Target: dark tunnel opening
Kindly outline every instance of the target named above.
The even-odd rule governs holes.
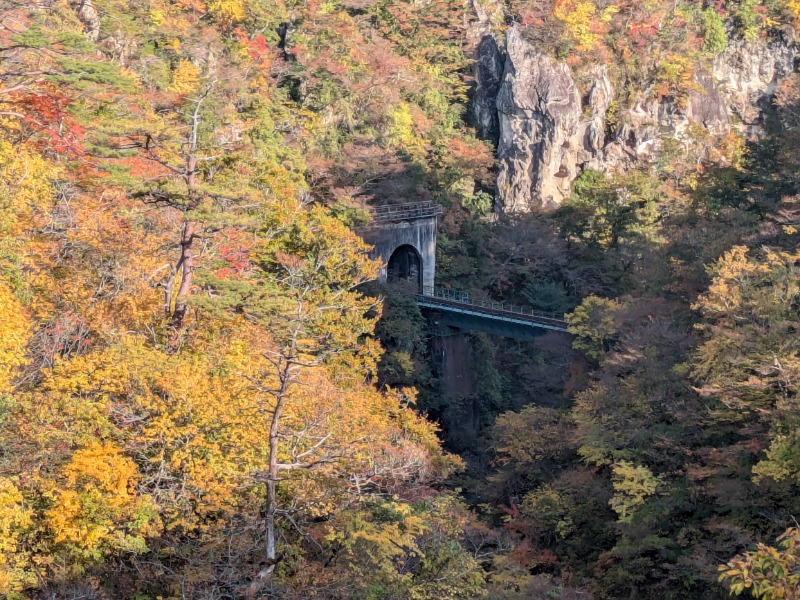
[[[422,292],[422,260],[420,255],[414,247],[409,245],[402,245],[393,252],[387,264],[387,281],[390,283],[404,282],[416,285],[418,294]]]

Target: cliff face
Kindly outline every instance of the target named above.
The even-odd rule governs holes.
[[[713,77],[723,94],[728,112],[737,116],[746,127],[757,133],[764,100],[774,93],[780,79],[790,74],[795,68],[798,53],[798,49],[791,31],[785,31],[783,39],[766,44],[748,44],[743,42],[731,44],[713,65]]]
[[[688,95],[680,102],[670,97],[657,99],[647,92],[617,112],[613,132],[608,125],[609,112],[615,93],[605,67],[598,66],[590,70],[588,92],[582,97],[570,67],[545,54],[526,41],[519,27],[510,27],[506,34],[505,48],[501,49],[491,35],[485,34],[476,48],[476,90],[472,111],[484,137],[496,140],[499,163],[495,209],[502,212],[524,212],[557,207],[569,196],[572,183],[583,168],[611,171],[628,169],[655,161],[665,139],[670,138],[681,144],[688,153],[697,142],[697,127],[703,128],[711,139],[728,134],[734,127],[747,136],[759,136],[763,109],[781,78],[794,71],[798,51],[791,36],[768,43],[732,43],[715,61],[710,70],[696,72]]]
[[[512,28],[507,35],[505,67],[496,100],[499,128],[498,157],[500,161],[500,169],[497,180],[498,202],[502,210],[509,212],[526,211],[537,207],[550,208],[560,203],[575,176],[576,150],[574,139],[581,115],[581,100],[569,68],[536,50],[524,40],[516,28]]]
[[[479,132],[483,137],[496,141],[499,134],[499,121],[496,103],[502,79],[505,58],[494,38],[487,34],[481,39],[476,48],[475,54],[476,62],[475,66],[477,86],[473,99],[472,109]]]

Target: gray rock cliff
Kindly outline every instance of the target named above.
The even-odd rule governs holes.
[[[515,27],[508,30],[506,45],[506,58],[503,76],[496,100],[500,132],[498,147],[499,169],[497,181],[497,203],[499,210],[506,212],[523,212],[538,208],[551,208],[560,204],[569,191],[571,182],[576,175],[577,149],[575,139],[582,112],[581,99],[568,66],[545,55],[524,40],[519,29]]]
[[[477,45],[475,53],[475,76],[476,86],[472,105],[473,113],[480,135],[488,139],[497,140],[499,133],[499,123],[496,102],[502,79],[504,64],[504,56],[501,52],[494,38],[490,35],[485,35]]]
[[[729,112],[737,116],[746,128],[759,127],[762,110],[761,102],[774,93],[781,78],[787,76],[796,68],[797,50],[791,31],[786,31],[781,38],[768,43],[740,42],[733,43],[718,57],[713,66],[713,77],[726,99]]]
[[[670,96],[659,99],[650,91],[645,91],[616,112],[613,131],[607,121],[615,94],[605,66],[593,67],[582,79],[586,93],[583,99],[569,67],[538,50],[524,38],[521,27],[508,28],[504,50],[484,28],[476,49],[476,88],[472,110],[481,135],[497,141],[498,170],[495,209],[500,212],[526,212],[557,207],[570,195],[572,183],[584,167],[610,172],[653,164],[667,137],[683,146],[688,156],[698,156],[698,127],[705,131],[706,140],[726,135],[734,128],[748,137],[760,135],[763,109],[781,79],[796,68],[798,49],[790,33],[770,42],[732,43],[706,71],[699,68],[687,96],[680,103]]]

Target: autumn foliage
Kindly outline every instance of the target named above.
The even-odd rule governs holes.
[[[544,215],[492,218],[492,141],[479,139],[469,123],[473,11],[488,7],[447,0],[149,0],[38,0],[0,5],[0,596],[13,600],[51,598],[298,598],[335,599],[720,598],[741,593],[763,598],[796,598],[800,455],[800,316],[797,76],[780,82],[762,140],[730,134],[702,161],[665,147],[651,167],[613,174],[584,169],[564,207]],[[610,129],[635,101],[673,100],[678,109],[729,44],[766,43],[799,22],[800,4],[794,0],[537,0],[509,1],[483,30],[502,39],[503,17],[519,23],[537,48],[570,64],[581,87],[590,68],[605,64],[617,94],[607,116]],[[474,388],[463,395],[444,390],[427,320],[412,299],[391,288],[367,294],[381,267],[353,229],[369,220],[369,206],[425,199],[444,206],[437,249],[437,282],[490,301],[511,301],[566,315],[570,336],[551,333],[533,342],[462,336]]]
[[[344,130],[403,165],[386,125],[394,108],[413,103],[415,116],[446,139],[460,137],[481,156],[480,142],[436,112],[453,101],[444,86],[453,76],[426,57],[389,41],[389,31],[363,27],[345,11],[309,4],[296,18],[307,23],[285,43],[278,32],[290,9],[278,3],[217,0],[205,2],[60,2],[3,6],[0,56],[0,445],[0,596],[11,598],[88,593],[127,598],[292,596],[372,597],[376,585],[394,597],[452,597],[479,594],[485,580],[461,545],[458,523],[469,518],[459,500],[436,486],[462,463],[441,449],[434,425],[414,411],[414,389],[377,389],[373,380],[381,349],[372,336],[381,305],[358,289],[379,272],[365,245],[325,204],[354,205],[355,197],[333,189],[348,172],[312,171],[310,165],[338,165]],[[367,117],[357,125],[328,118],[346,99]],[[400,74],[413,88],[387,96],[370,87]],[[413,97],[435,78],[433,105],[426,118]],[[418,145],[423,158],[434,150],[427,141]],[[466,162],[441,167],[473,172]]]

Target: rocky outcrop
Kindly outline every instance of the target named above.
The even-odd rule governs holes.
[[[708,73],[698,72],[694,77],[691,88],[686,99],[679,104],[673,97],[665,97],[659,100],[644,94],[629,109],[620,111],[618,124],[602,148],[595,148],[593,153],[581,166],[609,172],[645,165],[656,160],[664,140],[668,138],[682,145],[690,155],[691,146],[698,143],[696,127],[700,127],[712,138],[726,135],[732,127],[726,98]]]
[[[697,161],[698,127],[702,128],[707,144],[735,128],[749,136],[759,135],[764,104],[775,91],[780,79],[794,71],[798,51],[790,34],[769,43],[734,43],[719,56],[709,71],[697,70],[687,95],[680,102],[671,97],[657,99],[647,90],[622,109],[616,109],[613,124],[609,123],[609,114],[615,95],[606,68],[602,66],[595,67],[582,82],[587,92],[583,100],[568,66],[543,53],[526,41],[519,26],[507,30],[505,51],[499,47],[491,35],[485,35],[476,49],[476,88],[473,112],[481,135],[497,141],[498,168],[496,210],[503,212],[522,212],[556,207],[570,194],[572,182],[584,167],[610,172],[646,165],[657,159],[665,138],[680,143]]]
[[[686,121],[693,122],[703,126],[712,136],[724,135],[730,131],[731,123],[729,112],[729,104],[724,95],[714,81],[710,74],[702,72],[695,75],[694,79],[695,87],[689,91],[687,104],[684,116]]]
[[[583,127],[582,141],[584,148],[591,156],[602,150],[605,145],[607,115],[613,99],[613,89],[605,66],[600,66],[593,71],[593,81],[588,98],[589,116]]]
[[[475,82],[472,107],[475,124],[481,136],[496,142],[499,134],[499,124],[495,100],[498,94],[503,73],[505,56],[498,43],[501,38],[496,36],[504,21],[504,7],[501,0],[472,0],[472,6],[476,17],[467,30],[467,43],[475,48],[474,78]]]
[[[504,4],[502,0],[472,0],[471,5],[476,18],[470,25],[467,30],[467,42],[473,47],[477,46],[486,36],[492,36],[501,29],[505,21]]]
[[[499,135],[499,123],[496,102],[502,79],[504,58],[493,36],[485,35],[478,45],[475,52],[475,76],[476,86],[472,105],[473,113],[478,130],[482,137],[496,141]]]
[[[519,28],[513,27],[507,33],[505,70],[496,101],[500,130],[498,153],[500,165],[497,181],[497,202],[499,210],[506,212],[522,212],[540,208],[551,208],[559,205],[569,192],[571,182],[576,175],[577,151],[575,140],[582,111],[580,97],[568,66],[553,59],[537,50],[523,38]]]
[[[101,22],[100,15],[91,0],[79,0],[70,2],[70,6],[75,10],[78,17],[84,27],[85,34],[88,39],[95,42],[99,39]]]
[[[792,31],[786,30],[780,39],[773,40],[769,43],[747,42],[733,43],[718,57],[713,66],[713,76],[726,97],[729,111],[737,116],[745,126],[751,129],[759,126],[762,112],[762,101],[774,93],[780,79],[794,71],[797,57],[797,52]]]

